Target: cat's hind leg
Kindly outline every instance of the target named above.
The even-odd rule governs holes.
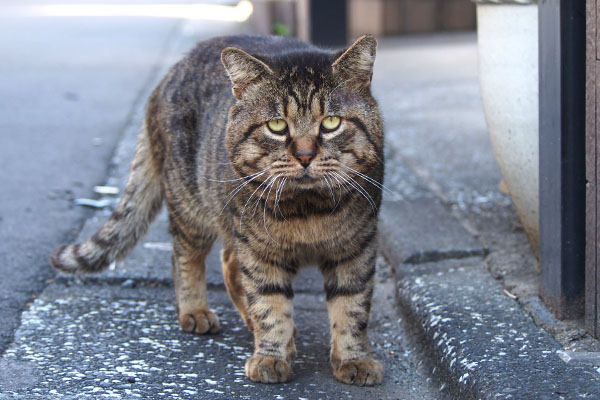
[[[242,284],[240,264],[234,253],[232,246],[226,244],[221,253],[224,281],[230,298],[250,331],[253,331],[253,325],[248,310],[247,297]]]
[[[220,331],[220,325],[218,317],[208,308],[205,272],[205,261],[214,240],[214,236],[185,232],[171,221],[171,232],[173,236],[173,251],[172,258],[173,274],[176,296],[178,320],[183,331],[188,333],[203,334],[213,334]]]

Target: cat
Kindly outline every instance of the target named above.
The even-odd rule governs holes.
[[[370,356],[367,328],[373,291],[377,244],[377,220],[384,170],[382,116],[370,89],[377,43],[373,36],[365,35],[341,52],[326,51],[295,39],[269,36],[242,36],[220,37],[201,42],[182,60],[173,66],[149,98],[143,129],[139,137],[126,188],[116,209],[102,228],[84,243],[57,247],[50,256],[50,263],[57,269],[74,273],[99,271],[127,254],[146,230],[165,200],[173,242],[172,262],[178,320],[183,332],[212,335],[220,330],[219,318],[208,308],[204,261],[217,236],[223,241],[222,266],[228,294],[255,338],[255,351],[245,364],[245,373],[252,381],[268,383],[285,382],[292,378],[291,366],[296,353],[292,279],[300,266],[317,263],[323,275],[331,332],[330,360],[336,379],[349,384],[374,385],[383,382],[383,367]]]

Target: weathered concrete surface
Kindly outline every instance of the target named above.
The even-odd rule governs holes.
[[[382,252],[393,265],[405,264],[416,264],[450,258],[463,258],[478,255],[486,255],[486,250],[448,211],[437,199],[423,199],[419,200],[384,201],[380,217],[380,234]]]
[[[263,394],[294,393],[301,397],[321,393],[331,388],[311,386],[315,374],[324,375],[334,384],[327,362],[328,346],[326,335],[319,334],[327,329],[326,311],[311,298],[298,298],[302,305],[296,317],[300,331],[299,356],[295,371],[295,381],[289,385],[257,385],[244,378],[243,363],[252,353],[252,336],[246,329],[223,291],[212,291],[210,295],[214,310],[220,317],[223,328],[222,334],[211,336],[192,336],[181,332],[175,317],[173,289],[169,287],[146,285],[129,288],[117,285],[97,284],[75,284],[69,287],[52,284],[23,316],[23,321],[13,346],[7,352],[3,360],[5,370],[18,371],[21,364],[30,365],[36,378],[29,381],[27,387],[5,388],[7,394],[28,396],[44,394],[96,398],[112,394],[125,397],[156,398],[162,397],[177,398],[250,398],[260,389]],[[335,390],[353,389],[340,385]]]
[[[212,336],[195,336],[182,333],[175,318],[173,289],[160,283],[137,280],[134,285],[99,282],[70,282],[51,284],[24,314],[14,342],[0,361],[0,398],[95,398],[110,397],[135,398],[221,398],[300,398],[413,399],[431,398],[437,391],[419,371],[410,349],[406,347],[403,329],[395,314],[393,303],[393,293],[380,291],[376,297],[370,331],[374,354],[385,364],[386,376],[383,386],[362,388],[345,385],[335,381],[328,362],[329,344],[327,313],[323,295],[297,294],[295,298],[295,318],[299,331],[297,342],[298,358],[295,364],[293,381],[280,385],[254,384],[243,375],[244,360],[252,353],[252,336],[247,330],[223,290],[214,289],[209,292],[209,302],[220,317],[223,329],[220,334]],[[385,265],[381,265],[378,277],[379,286],[392,284]]]
[[[384,202],[381,239],[386,256],[392,261],[398,281],[398,305],[419,328],[433,361],[429,367],[438,378],[448,383],[454,398],[510,398],[517,399],[598,397],[600,372],[592,366],[575,368],[567,367],[554,352],[563,347],[538,325],[551,328],[565,346],[591,351],[595,344],[581,330],[555,320],[537,297],[538,283],[537,264],[508,197],[497,190],[500,177],[488,140],[478,87],[475,35],[470,34],[380,40],[374,83],[385,116],[388,151],[395,166],[386,176],[386,185],[395,191],[398,186],[405,201]],[[449,248],[467,250],[474,239],[490,253],[486,257],[456,258],[469,252],[441,251]],[[401,184],[403,175],[397,176],[395,170],[407,170],[418,177],[421,186]],[[419,249],[437,249],[438,261],[409,257]],[[406,186],[417,189],[406,196]],[[508,296],[516,297],[520,304]]]
[[[43,398],[47,394],[70,397],[77,393],[86,398],[97,398],[104,395],[150,398],[198,398],[255,398],[272,398],[277,395],[310,398],[331,398],[350,395],[354,398],[430,398],[438,392],[422,373],[407,341],[407,335],[393,308],[393,284],[387,266],[380,264],[370,332],[371,341],[377,357],[384,362],[386,369],[385,385],[375,388],[356,388],[336,383],[328,363],[328,326],[323,294],[296,294],[296,319],[299,330],[298,346],[299,358],[296,364],[294,381],[283,386],[255,385],[243,376],[243,362],[251,351],[252,336],[245,329],[223,290],[212,289],[209,298],[223,325],[223,332],[216,336],[196,337],[181,333],[175,318],[173,288],[160,282],[128,279],[121,281],[95,279],[80,281],[66,280],[50,285],[24,314],[15,340],[1,362],[0,384],[7,398]]]
[[[436,263],[437,272],[418,274],[402,279],[398,285],[399,301],[420,325],[441,367],[441,373],[446,375],[447,382],[452,382],[461,398],[494,399],[554,399],[593,398],[600,393],[600,374],[593,366],[570,366],[557,357],[556,351],[563,348],[548,333],[536,326],[519,304],[504,294],[502,286],[493,280],[480,258]]]

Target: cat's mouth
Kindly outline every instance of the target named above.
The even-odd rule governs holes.
[[[310,189],[314,187],[319,181],[319,179],[313,176],[309,171],[306,170],[291,179],[291,181],[297,188],[302,189]]]
[[[306,173],[298,177],[294,178],[295,181],[299,183],[313,183],[318,180],[317,179],[313,177]]]

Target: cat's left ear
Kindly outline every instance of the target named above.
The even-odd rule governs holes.
[[[233,84],[233,94],[237,99],[241,99],[245,91],[251,86],[259,82],[266,77],[274,73],[272,69],[265,63],[242,50],[232,47],[228,47],[223,50],[221,54],[221,60]]]
[[[371,81],[376,53],[377,42],[374,36],[370,35],[364,35],[356,40],[350,47],[341,53],[332,64],[333,72],[341,80],[361,86],[368,86]]]

